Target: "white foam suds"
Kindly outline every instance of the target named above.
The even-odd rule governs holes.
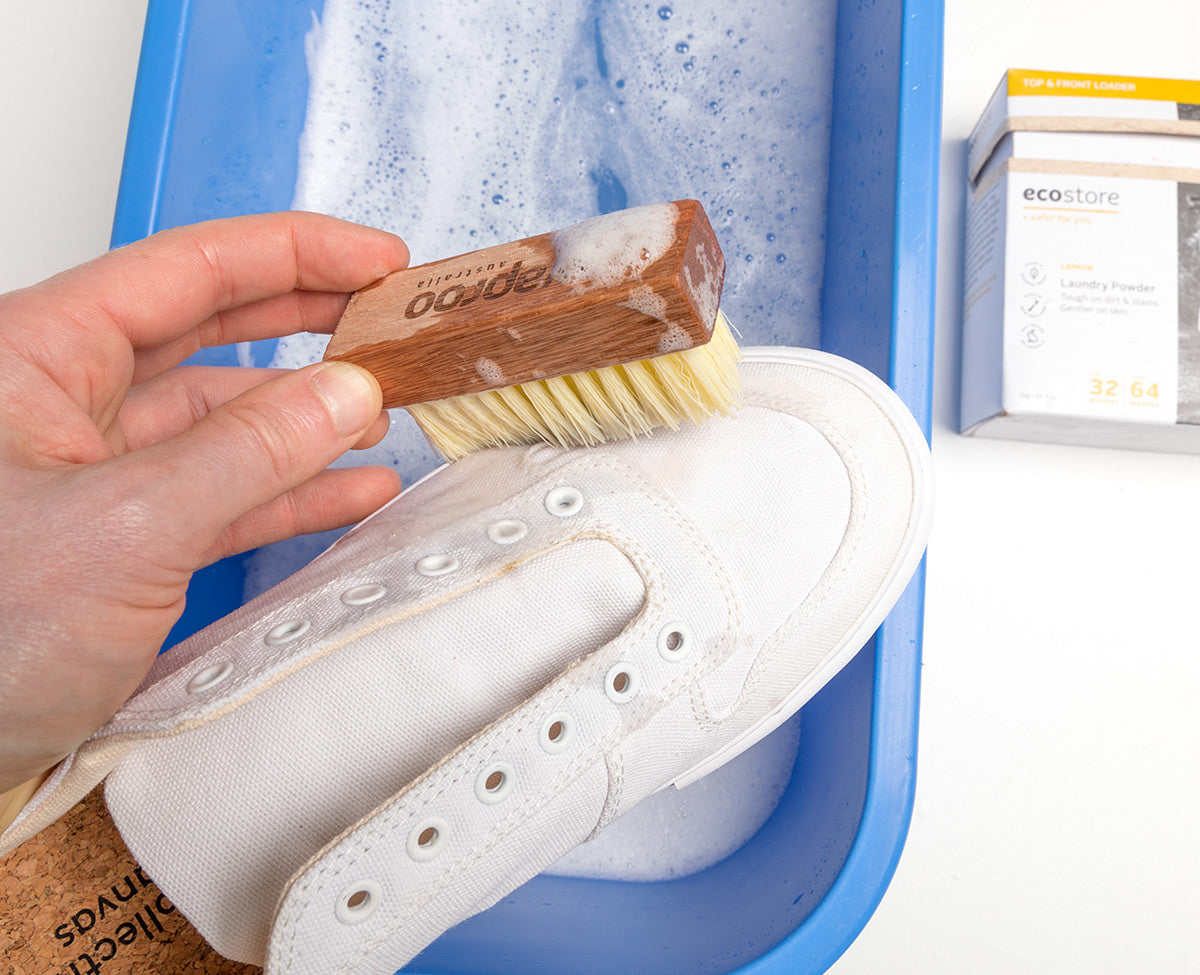
[[[475,363],[475,371],[484,381],[493,386],[501,386],[506,385],[503,370],[495,361],[485,357],[480,357]]]
[[[320,24],[306,38],[311,80],[294,205],[393,230],[407,240],[416,264],[564,227],[600,213],[683,198],[699,199],[710,217],[727,264],[722,304],[749,345],[817,345],[819,332],[836,0],[664,3],[587,0],[451,0],[421,5],[378,0],[326,0]],[[775,804],[795,752],[795,741],[776,733],[725,769],[683,791],[666,790],[633,810],[561,868],[579,874],[651,879],[691,872],[721,858],[745,841]],[[406,412],[395,411],[392,431],[382,444],[341,463],[390,463],[411,484],[440,462]],[[327,535],[263,549],[248,561],[247,599],[307,561],[332,538]],[[272,365],[295,366],[319,359],[325,338],[300,336],[279,340]],[[614,240],[591,242],[598,251],[582,260],[593,272],[605,250],[622,250]],[[685,283],[716,306],[715,277]],[[640,249],[622,265],[627,274],[644,258]]]
[[[774,810],[787,787],[797,751],[802,723],[798,715],[751,749],[681,791],[670,787],[647,798],[629,813],[613,821],[599,836],[577,848],[546,871],[561,876],[599,877],[622,880],[657,881],[678,878],[701,870],[737,851],[763,824]]]
[[[720,304],[721,292],[721,280],[717,273],[715,263],[716,255],[710,254],[705,244],[699,244],[696,249],[697,262],[700,268],[699,280],[693,278],[691,267],[684,265],[683,270],[684,284],[687,291],[695,303],[701,319],[706,322],[714,321]]]
[[[685,329],[674,323],[670,323],[665,331],[661,335],[657,344],[657,351],[661,354],[666,354],[685,351],[693,346],[692,338]]]
[[[594,217],[553,233],[550,239],[555,252],[554,278],[561,283],[578,288],[617,286],[626,281],[640,279],[642,273],[663,256],[674,241],[677,210],[671,203],[657,203],[629,209],[599,217]]]
[[[664,324],[665,329],[660,336],[657,346],[658,354],[664,354],[685,351],[694,345],[692,337],[684,328],[668,319],[668,311],[666,299],[655,293],[649,285],[643,285],[631,289],[623,305],[641,313]]]
[[[623,304],[630,308],[656,320],[667,322],[667,303],[664,297],[655,293],[649,285],[642,285],[631,289],[626,300]]]

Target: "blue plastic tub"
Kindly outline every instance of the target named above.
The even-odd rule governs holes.
[[[701,873],[670,882],[640,883],[538,877],[495,907],[445,934],[406,970],[425,973],[815,973],[825,971],[861,931],[890,882],[910,822],[915,776],[924,572],[920,573],[865,650],[805,707],[800,749],[785,797],[764,827],[734,855]],[[927,431],[929,422],[941,88],[941,0],[844,2],[838,10],[822,318],[823,348],[861,362],[892,383]],[[304,39],[320,0],[150,0],[113,236],[117,246],[164,228],[213,217],[288,208],[292,198],[307,95]],[[236,607],[242,599],[243,565],[234,558],[197,575],[177,639]]]

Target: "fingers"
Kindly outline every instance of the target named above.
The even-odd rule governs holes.
[[[8,351],[6,366],[33,371],[38,382],[59,389],[117,452],[125,446],[109,432],[130,386],[161,374],[207,343],[252,341],[303,330],[330,331],[351,292],[408,263],[405,243],[392,234],[312,213],[283,213],[213,221],[163,232],[26,289],[0,296],[0,354]],[[36,396],[23,375],[17,385],[17,399]],[[72,444],[82,438],[83,431],[69,431]],[[0,398],[7,398],[0,382]]]
[[[240,519],[307,482],[365,436],[379,420],[382,398],[378,384],[366,370],[344,363],[325,363],[285,374],[241,393],[177,436],[124,456],[123,461],[142,467],[140,479],[156,496],[148,500],[157,511],[187,513],[186,517],[173,516],[185,537],[179,538],[199,564]]]
[[[132,389],[121,411],[120,426],[124,439],[124,450],[135,450],[165,441],[186,431],[227,402],[268,381],[285,375],[288,370],[265,368],[196,366],[174,369],[162,376],[139,385]],[[368,428],[361,439],[353,445],[353,449],[367,448],[379,443],[389,430],[389,416],[383,411]]]
[[[348,293],[408,264],[408,250],[401,239],[392,234],[313,213],[291,212],[217,220],[168,230],[121,248],[37,286],[55,289],[55,300],[69,318],[119,329],[136,350],[174,343],[206,322],[206,338],[239,341],[253,339],[259,326],[256,319],[241,317],[212,324],[214,314],[298,291]],[[325,310],[312,312],[311,318],[324,320],[333,304],[315,299]],[[268,307],[269,318],[279,318],[285,304]]]
[[[283,370],[254,368],[184,367],[143,383],[130,390],[119,416],[127,450],[136,450],[167,440],[184,432],[222,405],[249,390],[283,374]]]
[[[211,547],[204,559],[204,564],[267,544],[300,535],[330,530],[358,522],[393,498],[401,489],[400,478],[394,470],[379,466],[328,469],[298,488],[244,515],[227,528]]]
[[[159,375],[185,360],[199,349],[276,338],[301,332],[331,333],[350,299],[348,293],[293,291],[215,313],[192,329],[159,345],[138,348],[135,352],[133,383],[139,383]]]

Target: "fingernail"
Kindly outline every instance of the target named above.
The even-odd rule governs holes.
[[[381,396],[377,382],[365,369],[348,363],[331,362],[323,364],[314,371],[311,380],[313,387],[325,402],[339,435],[345,437],[361,434],[380,413]]]

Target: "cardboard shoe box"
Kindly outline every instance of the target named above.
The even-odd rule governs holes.
[[[1161,450],[1200,451],[1200,82],[1017,70],[1008,71],[968,141],[967,228],[965,242],[961,430],[969,435]]]

